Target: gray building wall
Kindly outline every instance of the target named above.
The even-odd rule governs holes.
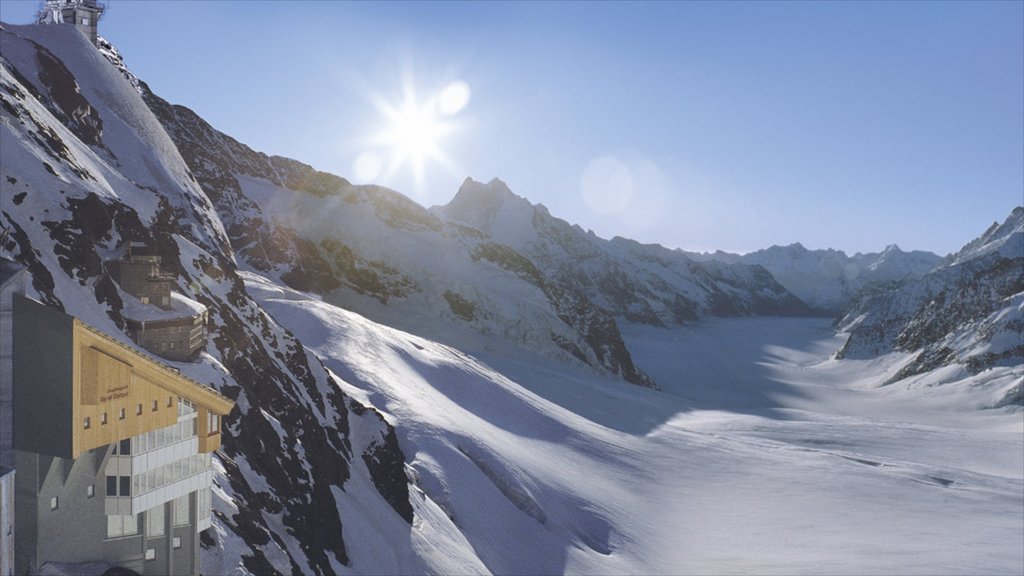
[[[16,474],[14,469],[0,466],[0,574],[8,575],[15,574],[15,480]]]
[[[44,306],[16,293],[13,297],[13,355],[14,445],[16,449],[48,454],[70,456],[72,449],[72,374],[73,318],[56,309]]]
[[[15,270],[12,262],[4,261],[0,266],[4,274],[0,278],[0,466],[13,467],[13,337],[13,306],[12,302],[14,293],[23,294],[28,275],[25,270]]]
[[[150,509],[137,515],[137,534],[107,539],[107,517],[105,513],[105,463],[113,449],[111,445],[93,450],[74,460],[58,458],[26,452],[17,452],[18,472],[16,476],[16,508],[18,527],[16,534],[16,575],[38,569],[48,562],[73,564],[89,562],[102,562],[131,569],[145,576],[182,575],[199,574],[199,543],[197,527],[196,492],[189,494],[189,523],[185,526],[174,526],[173,502],[160,504],[157,508],[163,508],[163,536],[150,536],[147,531]],[[180,538],[180,548],[174,548],[174,537]],[[153,559],[146,559],[147,550],[153,550]],[[51,509],[53,497],[57,498],[57,509]],[[93,496],[88,496],[87,488],[93,485]]]

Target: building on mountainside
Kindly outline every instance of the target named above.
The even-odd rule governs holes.
[[[0,466],[13,467],[13,407],[12,366],[13,342],[11,308],[12,297],[16,293],[23,294],[28,276],[26,268],[13,261],[0,257]]]
[[[12,344],[12,312],[10,304],[14,293],[23,293],[26,279],[28,275],[25,268],[13,261],[0,257],[0,574],[14,574],[14,507],[15,479],[13,441],[13,401],[12,368],[13,349]]]
[[[131,243],[124,250],[119,258],[108,263],[114,279],[124,291],[133,297],[125,300],[122,314],[126,321],[128,334],[139,346],[161,357],[175,361],[187,361],[206,346],[206,336],[207,310],[205,306],[172,290],[175,277],[160,270],[161,257],[145,244]]]
[[[15,476],[14,574],[54,571],[60,573],[101,572],[116,565],[143,574],[189,575],[199,573],[199,533],[211,525],[212,452],[220,446],[221,419],[234,407],[230,400],[142,353],[57,310],[15,293],[4,321],[14,341],[8,374],[13,376],[13,417]]]
[[[98,23],[106,6],[94,0],[45,0],[37,16],[38,24],[58,24],[62,23],[73,24],[87,36],[93,44],[97,46],[97,29]]]

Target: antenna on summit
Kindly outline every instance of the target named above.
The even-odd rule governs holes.
[[[106,6],[96,0],[45,0],[38,14],[38,24],[55,24],[64,23],[73,24],[87,36],[93,44],[97,46],[97,25]]]

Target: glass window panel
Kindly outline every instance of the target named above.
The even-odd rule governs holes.
[[[174,524],[180,526],[190,524],[189,496],[186,494],[175,499],[173,504],[174,516]]]
[[[116,538],[123,535],[123,526],[124,524],[122,516],[107,516],[107,538]]]
[[[160,536],[164,534],[164,507],[162,504],[146,511],[147,523],[147,536]]]
[[[138,519],[137,515],[132,515],[121,517],[124,519],[123,532],[125,536],[133,535],[138,533]]]
[[[116,496],[117,482],[117,476],[106,476],[106,496]]]

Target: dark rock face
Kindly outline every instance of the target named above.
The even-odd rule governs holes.
[[[47,90],[49,98],[43,101],[51,103],[50,111],[84,143],[93,146],[102,146],[102,121],[97,110],[90,105],[82,95],[74,78],[64,64],[45,48],[37,45],[37,56],[40,66],[39,79]]]

